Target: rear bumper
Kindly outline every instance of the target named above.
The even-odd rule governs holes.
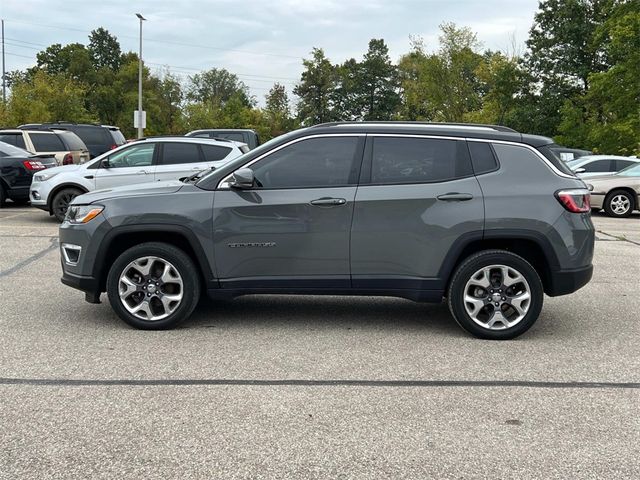
[[[581,288],[591,280],[593,273],[593,265],[589,265],[578,269],[564,270],[558,270],[551,272],[550,282],[545,293],[550,296],[559,296],[569,294],[574,292]]]

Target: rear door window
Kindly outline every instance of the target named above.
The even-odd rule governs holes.
[[[579,168],[584,168],[587,173],[607,172],[614,171],[611,166],[612,161],[608,159],[604,160],[598,160],[584,165]]]
[[[466,143],[464,141],[427,138],[397,137],[374,137],[373,142],[371,170],[371,184],[407,184],[441,182],[469,176],[473,174],[471,163]]]
[[[160,165],[182,164],[197,163],[202,161],[199,150],[198,145],[194,143],[177,143],[179,142],[172,143],[168,142],[163,144],[163,148],[160,163]]]
[[[36,151],[41,152],[58,152],[67,150],[65,146],[55,133],[45,133],[33,132],[29,134],[32,142]]]

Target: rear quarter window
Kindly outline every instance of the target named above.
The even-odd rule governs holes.
[[[223,159],[227,157],[231,151],[231,148],[214,145],[201,145],[202,150],[204,155],[205,161],[210,162],[218,161]]]
[[[110,134],[107,129],[101,127],[95,126],[96,127],[88,126],[78,126],[73,129],[73,131],[76,135],[82,139],[85,144],[98,145],[110,145],[112,142],[112,138]]]
[[[536,148],[545,158],[561,172],[570,175],[575,176],[574,172],[568,167],[564,161],[560,159],[550,147],[548,144],[544,146]]]
[[[474,173],[477,175],[489,172],[494,171],[498,168],[498,163],[492,148],[491,144],[483,142],[468,142],[468,145],[471,157]]]
[[[86,146],[84,142],[77,135],[72,132],[68,131],[69,132],[57,133],[60,137],[65,145],[66,145],[68,150],[73,151],[79,151],[86,150]]]

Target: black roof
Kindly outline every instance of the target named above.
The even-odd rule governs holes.
[[[310,127],[307,131],[311,130],[315,133],[375,133],[436,135],[452,137],[473,138],[508,141],[522,143],[537,147],[554,143],[552,139],[542,136],[523,134],[504,126],[476,124],[448,123],[402,122],[336,122],[320,124]]]

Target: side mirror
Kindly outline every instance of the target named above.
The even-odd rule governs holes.
[[[254,172],[249,168],[241,168],[233,173],[230,184],[231,188],[244,189],[251,189],[254,185]]]
[[[574,172],[580,174],[578,173],[582,173],[586,172],[586,169],[581,167],[581,168],[576,169]]]
[[[106,169],[110,168],[109,160],[110,159],[106,158],[102,160],[101,160],[100,164],[100,168],[104,168]]]

